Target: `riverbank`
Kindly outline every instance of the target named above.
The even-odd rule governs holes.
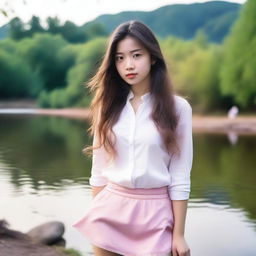
[[[220,133],[226,133],[233,132],[241,134],[256,134],[256,114],[254,117],[253,115],[249,116],[239,116],[234,119],[230,119],[226,117],[222,116],[207,116],[193,115],[193,131],[196,132]]]
[[[203,115],[193,114],[193,132],[216,133],[224,133],[233,132],[241,134],[256,134],[256,115],[240,115],[234,119],[230,119],[225,116],[217,116]],[[82,108],[76,108],[54,109],[26,108],[6,108],[7,106],[1,108],[1,103],[0,105],[0,114],[29,114],[55,116],[59,116],[76,119],[84,120],[88,120],[91,115],[90,109]]]
[[[193,132],[205,132],[214,133],[218,132],[223,133],[231,132],[231,131],[244,134],[256,134],[256,115],[239,116],[234,119],[230,119],[225,116],[205,116],[193,114]],[[46,115],[62,116],[71,118],[84,119],[90,119],[90,111],[87,109],[77,109],[79,108],[74,109],[70,108],[71,109],[37,109],[36,112],[37,114]]]

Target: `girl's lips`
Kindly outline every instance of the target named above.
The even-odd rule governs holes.
[[[129,78],[133,78],[138,74],[127,74],[126,77]]]

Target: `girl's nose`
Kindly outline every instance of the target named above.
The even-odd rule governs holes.
[[[126,63],[126,69],[129,70],[134,68],[134,64],[132,59],[131,58],[127,58]]]

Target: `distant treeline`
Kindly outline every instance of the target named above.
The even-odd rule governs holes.
[[[222,45],[209,42],[206,35],[202,30],[198,31],[194,39],[187,41],[171,36],[163,39],[159,38],[170,71],[170,75],[177,93],[183,96],[187,96],[193,107],[194,111],[204,112],[208,111],[227,110],[231,105],[236,104],[243,110],[250,111],[256,108],[256,78],[255,74],[256,60],[256,0],[247,0],[240,13],[239,17]],[[25,98],[36,98],[40,106],[47,107],[88,106],[91,96],[84,85],[94,73],[105,51],[107,37],[96,33],[87,41],[82,43],[72,42],[61,33],[53,33],[34,30],[33,34],[20,39],[8,38],[0,41],[0,95],[1,99]]]
[[[94,23],[89,26],[85,28],[77,26],[73,22],[67,21],[62,25],[57,17],[51,18],[53,17],[48,17],[46,21],[48,23],[45,29],[41,24],[40,17],[33,16],[30,21],[26,24],[18,17],[14,18],[9,22],[8,27],[9,27],[8,32],[9,37],[15,40],[20,40],[27,37],[32,37],[36,33],[40,33],[59,34],[66,40],[71,43],[83,43],[92,39],[97,36],[106,36],[107,33],[102,24]]]

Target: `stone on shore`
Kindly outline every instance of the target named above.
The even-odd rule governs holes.
[[[0,255],[3,256],[65,256],[65,254],[56,248],[35,242],[27,235],[21,232],[7,228],[8,224],[5,220],[0,220]]]
[[[48,245],[52,245],[59,242],[61,240],[63,245],[63,241],[65,241],[62,237],[63,233],[64,235],[65,228],[63,223],[61,222],[55,221],[51,221],[35,227],[26,233],[32,240],[38,243],[40,243]]]

